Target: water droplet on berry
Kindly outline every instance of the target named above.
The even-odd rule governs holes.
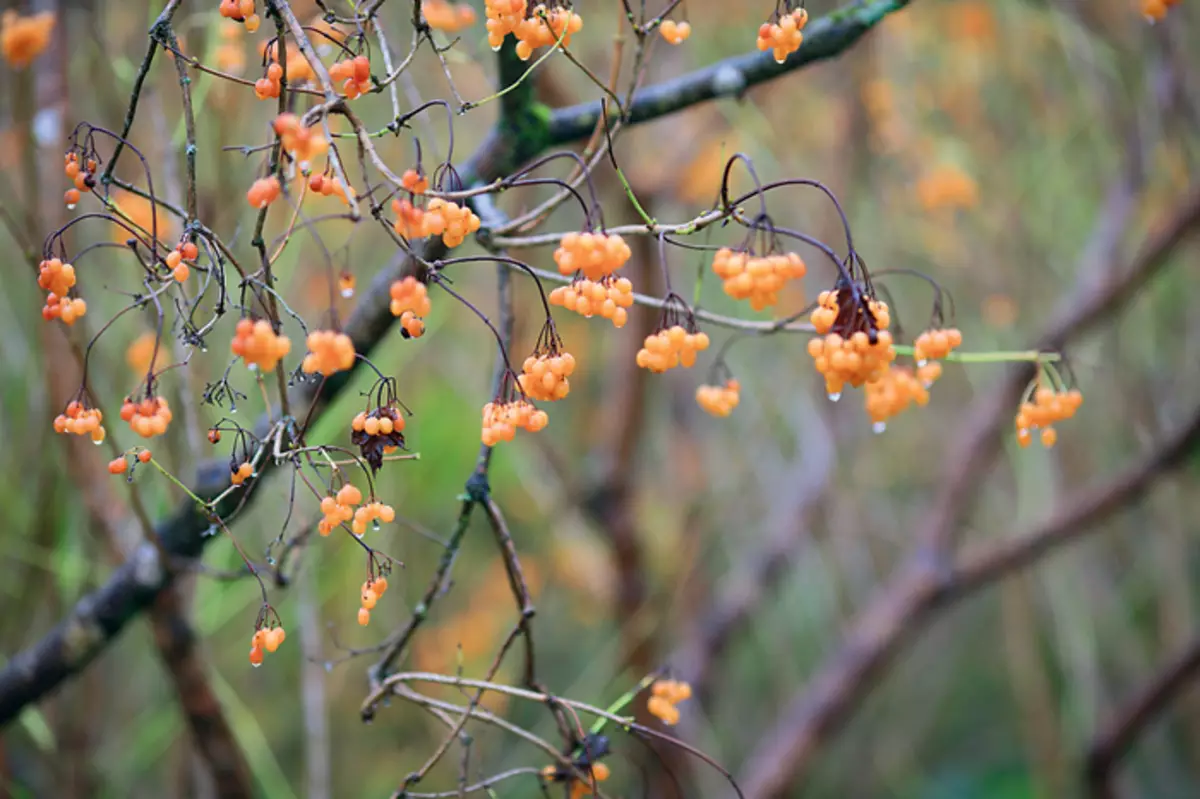
[[[263,664],[260,662],[252,662],[252,667],[257,668],[258,668]]]
[[[883,433],[886,429],[886,422],[879,421],[874,423],[872,429],[875,434],[879,434]]]
[[[208,352],[208,348],[206,346],[202,346],[201,349],[202,353],[206,353]]]
[[[354,293],[354,288],[346,288],[341,290],[341,296],[346,299],[353,297]]]
[[[916,366],[919,368],[924,366],[927,364],[927,360],[923,358],[916,361]]]
[[[97,440],[93,439],[93,444],[97,446],[101,446],[104,443],[103,440]]]
[[[828,394],[829,401],[835,402],[839,401],[841,397],[841,392],[833,392]]]
[[[374,520],[376,521],[373,521],[373,530],[377,532],[381,530],[380,522],[378,520]]]
[[[258,365],[255,363],[251,363],[247,365],[249,370],[253,372],[257,372],[258,370]]]
[[[72,211],[76,208],[76,204],[72,203],[66,205],[66,207],[68,211]]]

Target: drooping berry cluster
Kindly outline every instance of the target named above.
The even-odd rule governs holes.
[[[661,373],[677,366],[688,368],[694,365],[697,353],[706,350],[710,344],[709,336],[702,331],[692,333],[682,325],[676,324],[653,333],[645,338],[643,346],[638,352],[636,358],[637,365],[652,372]]]
[[[281,624],[267,628],[258,628],[253,635],[249,657],[251,664],[256,667],[262,664],[264,656],[264,651],[274,653],[285,640],[286,634]]]
[[[535,49],[554,45],[561,40],[564,46],[569,46],[572,35],[579,32],[583,26],[582,17],[571,9],[557,6],[548,8],[545,4],[540,3],[531,10],[529,16],[519,22],[512,32],[517,39],[516,54],[523,61],[528,60]]]
[[[817,333],[825,337],[811,340],[807,348],[817,370],[825,377],[826,391],[831,399],[838,400],[846,382],[855,387],[879,380],[895,358],[892,335],[886,330],[890,323],[890,315],[886,303],[849,289],[822,291],[818,299],[818,306],[811,315],[811,321]]]
[[[363,457],[375,471],[381,468],[384,455],[404,447],[405,441],[403,434],[406,422],[401,412],[393,406],[385,405],[366,412],[361,412],[354,417],[351,424],[351,440],[353,444],[360,447]]]
[[[315,173],[309,177],[308,186],[311,191],[322,196],[337,196],[344,204],[349,205],[349,197],[356,196],[352,185],[347,189],[339,177]]]
[[[803,39],[802,31],[808,20],[808,12],[802,8],[797,8],[789,14],[782,15],[776,23],[763,23],[758,31],[757,46],[760,51],[772,50],[776,63],[784,63],[789,55],[799,48]]]
[[[107,467],[110,474],[117,475],[125,473],[129,467],[128,458],[124,454],[109,462]],[[147,463],[153,458],[150,449],[142,449],[136,454],[136,459],[143,464]]]
[[[488,402],[483,408],[481,442],[490,447],[502,441],[511,441],[514,437],[517,429],[522,428],[530,432],[536,432],[545,428],[548,423],[548,415],[545,411],[538,409],[523,398],[507,401],[498,401]]]
[[[261,24],[261,19],[255,12],[255,0],[221,0],[219,7],[220,16],[238,22],[243,22],[247,32],[255,33]]]
[[[486,26],[489,45],[494,50],[500,49],[506,36],[515,30],[524,19],[527,8],[527,0],[485,0]]]
[[[464,241],[467,235],[474,233],[479,229],[481,222],[478,216],[466,205],[460,206],[453,202],[434,197],[428,202],[423,219],[424,236],[441,236],[447,248],[456,247]]]
[[[583,277],[569,285],[556,287],[548,296],[549,303],[590,318],[597,314],[612,321],[615,328],[622,328],[628,320],[628,310],[634,303],[631,281],[627,278],[609,275],[596,282]]]
[[[1015,421],[1018,444],[1022,447],[1027,447],[1032,441],[1032,431],[1040,430],[1039,438],[1043,446],[1048,448],[1053,447],[1057,440],[1057,432],[1052,424],[1072,418],[1082,403],[1083,399],[1081,392],[1076,389],[1057,391],[1043,386],[1034,391],[1031,401],[1024,401],[1016,414]]]
[[[929,360],[943,359],[955,349],[961,345],[963,340],[961,331],[956,328],[947,328],[945,329],[933,329],[922,332],[914,343],[914,359],[919,364]]]
[[[231,469],[231,483],[238,486],[243,485],[247,479],[251,478],[254,474],[254,467],[248,460],[239,464],[234,468]]]
[[[676,22],[674,20],[666,19],[659,26],[660,34],[664,40],[673,45],[678,45],[690,37],[691,29],[690,23],[686,21]]]
[[[264,319],[255,321],[247,318],[239,320],[235,330],[235,335],[231,343],[231,350],[234,355],[241,357],[249,368],[269,372],[275,369],[279,361],[290,352],[291,342],[287,337],[276,334],[270,322]]]
[[[279,97],[282,91],[283,66],[277,62],[271,62],[267,67],[265,76],[256,80],[254,84],[255,95],[260,101]]]
[[[729,377],[723,385],[700,385],[696,391],[696,401],[701,408],[713,416],[722,417],[728,417],[740,402],[740,381]]]
[[[418,338],[423,335],[425,328],[423,320],[431,311],[431,303],[426,285],[413,276],[408,276],[393,283],[390,288],[390,309],[392,314],[399,318],[403,335],[407,338]]]
[[[76,276],[74,266],[57,258],[40,261],[39,268],[38,285],[48,293],[42,312],[43,319],[48,320],[59,319],[69,326],[86,314],[87,304],[82,298],[67,298],[67,294],[76,284]]]
[[[757,256],[745,251],[736,251],[729,248],[722,248],[714,254],[713,271],[722,279],[725,293],[736,300],[748,299],[753,309],[757,311],[773,306],[778,300],[778,293],[789,280],[800,279],[806,274],[806,264],[796,253],[776,254],[765,256]]]
[[[929,402],[928,386],[921,376],[910,368],[890,366],[878,380],[866,384],[864,392],[866,411],[873,424],[875,432],[883,432],[889,419],[899,414],[911,405],[924,406]]]
[[[69,403],[63,414],[57,415],[53,422],[55,432],[61,434],[89,435],[94,442],[98,444],[104,440],[106,432],[101,422],[103,417],[102,413],[99,409],[86,407],[82,402],[76,400]]]
[[[465,3],[451,3],[446,0],[423,0],[421,10],[426,22],[431,28],[448,33],[455,33],[474,24],[476,17],[475,10]]]
[[[323,155],[328,151],[329,143],[320,130],[302,125],[299,117],[291,113],[283,113],[274,120],[273,127],[280,140],[282,148],[295,160],[302,172],[308,172],[314,159]]]
[[[363,583],[360,594],[361,607],[358,612],[357,618],[359,626],[368,626],[370,619],[370,612],[387,590],[388,584],[386,577],[381,576],[373,579],[369,579]]]
[[[651,696],[647,702],[647,708],[650,713],[660,719],[664,724],[673,725],[678,723],[680,715],[677,704],[690,698],[692,694],[691,686],[686,682],[668,679],[655,681],[651,688]]]
[[[401,175],[401,186],[406,190],[414,194],[423,194],[429,190],[429,182],[427,178],[415,169],[409,168]]]
[[[56,18],[53,12],[45,11],[29,16],[19,15],[15,9],[7,9],[0,18],[0,51],[5,59],[13,68],[20,69],[26,67],[48,46]]]
[[[394,521],[395,517],[395,512],[392,506],[376,501],[372,501],[358,507],[354,512],[352,524],[352,532],[360,537],[366,533],[367,525],[377,521],[387,523]]]
[[[333,496],[327,496],[322,499],[320,506],[323,517],[318,524],[318,531],[321,536],[328,536],[334,528],[352,520],[354,513],[354,506],[358,505],[363,499],[361,491],[351,484],[346,484]]]
[[[570,276],[580,271],[584,278],[593,281],[600,281],[622,268],[631,256],[631,249],[619,234],[608,235],[604,233],[584,232],[568,232],[563,237],[553,256],[559,271],[563,276]]]
[[[68,152],[64,156],[65,160],[64,171],[68,179],[72,181],[74,187],[67,190],[64,195],[64,201],[68,210],[73,210],[79,201],[81,194],[91,191],[95,184],[95,174],[98,169],[98,162],[93,158],[87,158],[85,168],[81,168],[78,155],[74,152]]]
[[[567,397],[570,391],[569,376],[575,371],[576,361],[573,355],[562,348],[562,342],[549,322],[544,328],[535,351],[523,361],[522,374],[518,376],[518,382],[521,389],[529,398],[539,401],[555,401]]]
[[[247,192],[247,201],[252,207],[260,210],[265,208],[273,202],[279,195],[281,191],[281,186],[279,180],[274,174],[265,178],[255,180]]]
[[[287,65],[288,79],[290,85],[297,86],[313,81],[316,77],[311,65],[304,56],[295,42],[288,41],[284,50]],[[260,42],[258,49],[259,53],[266,62],[278,64],[279,60],[277,42],[274,40]]]
[[[339,61],[329,67],[329,75],[334,84],[341,84],[339,88],[342,94],[348,99],[352,100],[370,92],[373,88],[370,73],[370,61],[366,55],[359,55],[353,58]]]
[[[165,397],[159,396],[149,396],[139,402],[134,402],[130,398],[126,398],[120,411],[120,418],[128,423],[133,432],[143,438],[149,438],[164,434],[172,419],[172,413]]]
[[[331,330],[319,330],[309,334],[306,340],[306,345],[309,351],[302,362],[302,371],[307,374],[319,373],[327,377],[339,372],[352,369],[355,359],[355,349],[352,341],[346,334]]]
[[[424,219],[425,213],[423,209],[413,204],[409,199],[393,198],[391,205],[392,210],[396,215],[396,219],[393,224],[393,228],[397,234],[407,239],[413,239],[420,238],[426,235]]]
[[[171,271],[173,279],[180,283],[186,282],[190,274],[190,267],[188,262],[194,262],[199,254],[198,247],[194,242],[182,241],[176,247],[168,253],[165,259],[165,264]]]

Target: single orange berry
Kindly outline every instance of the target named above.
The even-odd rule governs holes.
[[[121,456],[109,462],[108,467],[109,473],[116,475],[124,473],[127,469],[128,465],[125,457]]]
[[[144,449],[139,452],[137,456],[139,461],[144,464],[149,462],[152,457],[151,451],[148,449]]]

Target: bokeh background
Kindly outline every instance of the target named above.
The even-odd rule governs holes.
[[[539,673],[552,691],[605,706],[654,668],[679,661],[723,596],[750,589],[761,594],[713,659],[676,732],[737,774],[787,702],[840,646],[847,624],[911,550],[971,400],[988,392],[1005,366],[949,364],[927,408],[907,412],[874,436],[857,391],[830,404],[797,335],[740,341],[727,360],[742,385],[742,402],[730,419],[713,420],[692,399],[711,362],[653,377],[632,366],[639,334],[658,314],[640,310],[625,330],[561,314],[560,331],[581,365],[569,400],[552,408],[549,428],[497,448],[490,475],[536,597]],[[1200,146],[1200,8],[1186,0],[1151,27],[1133,0],[1007,2],[916,0],[839,58],[622,134],[615,152],[640,199],[657,219],[684,221],[713,203],[726,157],[746,152],[763,178],[812,177],[827,183],[844,202],[859,250],[871,268],[918,268],[951,292],[967,350],[1026,349],[1053,319],[1077,278],[1120,267],[1195,186]],[[960,604],[912,644],[817,755],[800,796],[1005,798],[1077,796],[1085,747],[1109,714],[1197,631],[1195,464],[1066,550]],[[422,458],[383,469],[378,490],[402,518],[371,539],[405,564],[365,630],[354,623],[364,566],[361,550],[336,537],[315,542],[292,586],[271,593],[290,639],[260,670],[245,661],[260,594],[252,579],[228,579],[240,562],[228,540],[215,540],[185,591],[213,684],[263,796],[387,796],[434,750],[443,730],[419,709],[394,700],[367,726],[358,717],[371,657],[349,657],[404,621],[436,565],[478,450],[479,407],[488,397],[494,349],[478,318],[436,290],[427,336],[413,343],[392,332],[371,356],[413,411],[408,445]],[[0,66],[0,203],[21,231],[0,230],[0,442],[0,662],[36,642],[71,605],[103,582],[139,535],[124,485],[103,473],[107,454],[51,434],[51,421],[81,379],[60,329],[40,321],[41,294],[21,253],[63,222],[61,152],[77,121],[118,128],[159,2],[36,3],[60,15],[50,49],[27,71]],[[963,539],[1004,539],[1050,513],[1061,497],[1118,471],[1184,418],[1199,396],[1196,243],[1185,245],[1124,315],[1069,348],[1070,365],[1087,400],[1051,450],[1019,450],[1012,438],[983,485]],[[0,733],[0,791],[15,796],[212,796],[145,622],[137,621],[87,671]],[[452,576],[408,660],[414,669],[481,675],[517,616],[491,534],[477,514]],[[248,90],[196,74],[201,218],[248,255],[251,214],[241,197],[259,160],[222,147],[263,144],[272,111]],[[1184,799],[1200,786],[1200,704],[1187,694],[1138,743],[1121,769],[1122,795]],[[646,80],[659,81],[750,48],[770,1],[686,0],[694,35],[679,48],[655,44]],[[154,452],[185,481],[201,459],[228,454],[195,436],[222,414],[196,400],[226,366],[229,326],[162,384],[183,418]],[[179,201],[182,131],[175,69],[161,58],[151,71],[133,133],[167,199]],[[642,745],[615,734],[610,796],[727,796],[730,790],[713,771],[676,757],[674,784]],[[91,357],[90,387],[109,409],[141,379],[152,316],[130,313],[103,336]],[[178,25],[185,50],[257,78],[257,35],[228,37],[214,3],[185,0]],[[99,250],[80,268],[90,312],[69,334],[81,342],[119,309],[137,283],[129,262]],[[302,233],[280,260],[284,297],[309,321],[328,311],[326,254]],[[328,258],[366,284],[396,249],[376,227],[319,226]],[[480,20],[446,56],[459,94],[477,100],[498,89]],[[260,554],[288,512],[288,481],[277,474],[232,529],[247,551]],[[599,75],[606,75],[620,2],[578,0],[586,25],[571,49]],[[840,245],[840,224],[827,202],[798,190],[771,198],[775,221]],[[480,727],[471,760],[481,774],[544,762],[530,747]],[[565,59],[553,58],[537,76],[539,96],[553,106],[597,98],[598,90]],[[310,440],[343,443],[369,380],[363,375],[315,425]],[[400,87],[403,106],[450,93],[441,68],[425,49]],[[886,280],[900,321],[915,332],[927,321],[932,294],[919,280]],[[484,263],[455,270],[456,288],[494,315],[496,272]],[[516,277],[516,352],[531,346],[541,324],[535,291]],[[181,493],[147,470],[137,478],[151,518],[168,515]],[[629,274],[647,293],[663,294],[654,247],[636,240]],[[779,304],[781,315],[801,308],[835,277],[814,257],[807,278]],[[494,103],[455,120],[455,153],[469,154],[494,114]],[[636,219],[610,169],[595,178],[609,224]],[[543,708],[495,701],[488,705],[545,736],[554,730]],[[701,257],[678,249],[669,253],[673,285],[690,298]],[[444,117],[416,121],[428,164],[446,154]],[[723,295],[710,273],[701,304],[715,313],[762,319]],[[396,49],[408,43],[406,3],[389,2],[382,13]],[[411,140],[381,138],[380,154],[399,170],[411,159]],[[74,248],[116,236],[108,224],[79,225],[67,239]],[[765,581],[745,586],[746,568],[769,546],[779,553]],[[358,108],[372,130],[388,123],[387,102],[369,97]],[[533,189],[506,193],[499,205],[514,214],[546,196]],[[533,778],[497,787],[497,796],[542,796]],[[578,208],[563,207],[544,230],[578,229]],[[453,788],[456,758],[420,787]],[[233,418],[254,420],[264,407],[253,389]],[[306,200],[306,214],[337,213],[336,199]],[[552,270],[549,248],[512,254]],[[312,519],[314,501],[299,499],[293,525]],[[734,231],[716,230],[701,240],[733,243]],[[126,196],[124,207],[148,219],[149,208]],[[108,518],[119,535],[106,538],[95,519]],[[835,4],[812,0],[814,18]],[[500,678],[518,681],[515,658]]]

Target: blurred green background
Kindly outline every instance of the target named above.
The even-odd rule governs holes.
[[[540,679],[553,691],[605,707],[688,640],[713,602],[768,539],[791,536],[790,553],[748,620],[739,626],[676,732],[736,773],[790,696],[839,648],[846,625],[909,550],[971,398],[987,391],[1002,367],[948,365],[928,408],[907,412],[873,436],[857,391],[829,404],[798,336],[739,342],[728,362],[742,386],[741,406],[725,421],[702,414],[692,398],[711,361],[656,377],[635,374],[636,330],[657,314],[641,309],[625,330],[560,314],[560,332],[580,363],[569,400],[551,407],[549,428],[497,447],[490,476],[536,596]],[[1150,27],[1133,0],[1006,2],[917,0],[839,58],[623,134],[615,152],[640,199],[658,220],[683,221],[712,204],[726,157],[744,151],[764,178],[816,177],[844,201],[860,252],[872,268],[919,268],[952,292],[968,350],[1028,348],[1090,261],[1099,228],[1128,255],[1196,184],[1200,140],[1200,8],[1186,0]],[[1195,468],[1190,466],[1071,549],[960,604],[913,645],[818,756],[802,795],[1013,799],[1077,795],[1084,747],[1108,713],[1197,631]],[[442,552],[424,533],[448,536],[478,450],[479,408],[489,397],[494,348],[479,320],[436,289],[425,338],[405,342],[394,330],[371,356],[414,413],[407,432],[420,461],[387,465],[378,492],[403,517],[370,540],[404,563],[365,630],[354,623],[365,563],[360,549],[335,536],[315,542],[294,585],[270,596],[291,634],[260,670],[245,661],[260,595],[253,580],[220,578],[241,563],[227,539],[208,546],[204,573],[184,582],[212,681],[263,796],[388,796],[436,747],[443,729],[420,709],[395,700],[367,726],[358,719],[371,657],[347,657],[405,621]],[[60,153],[76,121],[119,127],[157,4],[100,2],[91,7],[38,5],[60,13],[52,48],[28,70],[0,69],[0,204],[17,218],[36,208],[22,242],[1,231],[0,502],[0,659],[33,645],[75,601],[107,580],[117,550],[139,539],[123,482],[101,475],[107,455],[51,434],[51,422],[80,380],[59,326],[42,323],[34,272],[17,254],[65,221]],[[1061,496],[1115,472],[1186,415],[1198,393],[1195,243],[1118,320],[1068,352],[1086,401],[1053,450],[1009,448],[987,478],[964,540],[1003,538],[1046,516]],[[211,796],[145,622],[137,621],[79,678],[2,731],[0,774],[12,796]],[[517,616],[491,534],[477,513],[452,576],[408,660],[413,669],[481,675]],[[241,198],[259,161],[221,147],[265,143],[275,103],[257,103],[250,90],[195,74],[201,218],[247,256],[252,215]],[[1188,695],[1140,741],[1121,771],[1125,795],[1184,799],[1200,785],[1200,705]],[[694,35],[681,47],[655,46],[645,80],[658,81],[750,48],[771,1],[686,0]],[[187,367],[162,380],[179,420],[154,454],[185,481],[200,459],[229,452],[194,437],[221,414],[195,400],[226,366],[231,321]],[[173,65],[156,61],[133,132],[168,200],[180,200],[180,101]],[[151,314],[128,314],[102,337],[91,358],[90,388],[110,413],[139,380],[134,343],[153,326]],[[69,334],[81,343],[122,306],[137,284],[129,261],[98,250],[79,269],[90,312]],[[214,2],[185,1],[178,24],[185,51],[209,60],[243,54],[249,78],[258,77],[255,45],[270,33],[224,39]],[[361,291],[396,249],[376,226],[327,222],[317,227],[336,269],[355,273]],[[279,261],[284,297],[311,323],[328,310],[323,249],[301,233]],[[497,90],[481,19],[446,56],[459,94],[476,100]],[[571,49],[599,75],[607,75],[620,2],[576,0],[586,24]],[[610,796],[671,795],[640,744],[615,735]],[[282,526],[289,482],[277,474],[232,530],[256,557]],[[839,244],[841,227],[828,204],[797,190],[772,197],[775,222]],[[491,729],[473,727],[472,775],[544,764],[544,755]],[[597,98],[597,88],[565,59],[552,57],[537,78],[539,95],[553,106]],[[371,381],[362,375],[314,427],[309,441],[348,444],[348,425]],[[400,84],[402,107],[450,93],[441,68],[425,48]],[[928,314],[930,290],[918,281],[891,280],[896,315],[914,331]],[[455,288],[494,315],[495,269],[481,263],[454,270]],[[516,276],[516,353],[525,354],[541,326],[536,292]],[[136,478],[152,519],[171,513],[182,494],[146,469]],[[713,771],[678,760],[683,796],[727,796],[730,790]],[[494,103],[455,120],[455,158],[469,154],[494,114]],[[610,169],[596,176],[609,225],[636,219]],[[780,315],[799,309],[835,278],[813,257],[802,288],[784,296]],[[662,295],[654,251],[639,239],[628,272],[641,289]],[[491,702],[489,706],[553,740],[551,718],[537,705]],[[414,123],[430,165],[445,155],[445,119],[438,113]],[[409,42],[407,3],[387,3],[381,17],[397,50]],[[699,254],[670,251],[674,287],[690,298]],[[760,319],[724,296],[710,274],[702,306],[717,313]],[[264,404],[239,364],[239,421],[256,419]],[[410,137],[380,139],[379,152],[398,172],[412,160]],[[72,249],[113,237],[112,226],[94,221],[72,230]],[[373,96],[355,106],[371,130],[388,123],[389,104]],[[535,205],[546,193],[524,188],[499,201],[512,214]],[[579,229],[579,209],[565,205],[543,230]],[[454,788],[455,754],[420,788]],[[499,796],[542,796],[532,777],[497,788]],[[550,248],[511,253],[553,270]],[[306,214],[338,213],[336,199],[306,200]],[[316,502],[301,498],[291,524],[308,524]],[[96,518],[114,519],[121,540],[104,540]],[[108,428],[123,447],[137,443],[115,418]],[[616,507],[602,489],[629,481]],[[734,231],[716,230],[703,241],[734,243]],[[286,214],[276,213],[267,233],[283,233]],[[519,681],[516,657],[499,678]],[[835,5],[813,0],[814,18]],[[122,177],[141,179],[126,158]]]

